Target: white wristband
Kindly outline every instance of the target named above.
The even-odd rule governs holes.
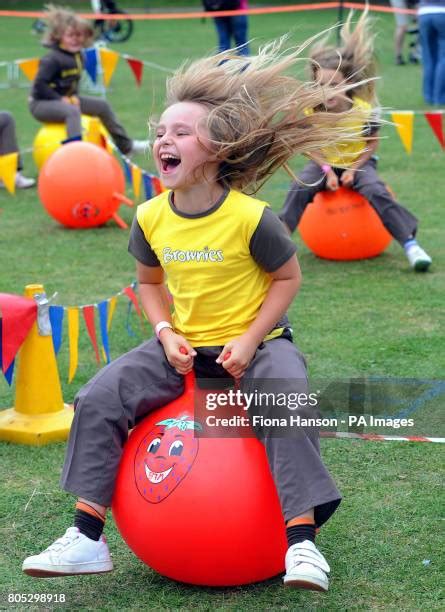
[[[172,329],[173,331],[173,327],[171,323],[167,321],[160,321],[155,327],[155,333],[157,338],[159,339],[160,337],[160,333],[163,329],[168,328]]]

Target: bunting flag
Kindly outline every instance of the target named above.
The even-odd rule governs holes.
[[[78,364],[78,349],[79,327],[79,311],[77,307],[68,307],[68,326],[69,348],[69,371],[68,382],[71,383],[77,370]]]
[[[425,112],[425,116],[433,132],[437,138],[442,148],[445,148],[445,141],[443,127],[443,113],[439,111]]]
[[[50,305],[49,310],[49,314],[52,331],[52,337],[54,349],[55,354],[57,355],[60,349],[62,341],[62,334],[64,314],[64,310],[63,306]]]
[[[0,178],[3,182],[5,187],[10,194],[15,194],[15,179],[17,171],[18,165],[18,152],[15,152],[0,156]]]
[[[4,376],[9,386],[11,386],[14,369],[15,360],[14,359],[11,363],[11,364],[7,370],[4,374]]]
[[[108,302],[109,304],[107,320],[107,331],[109,332],[111,328],[111,325],[116,305],[117,301],[117,296],[114,296],[110,298]]]
[[[104,300],[98,304],[99,319],[100,325],[101,337],[103,349],[105,356],[106,363],[111,363],[110,354],[108,334],[107,325],[108,315],[107,317],[108,305],[108,301]]]
[[[93,83],[97,83],[97,51],[95,47],[84,50],[84,67],[91,79]]]
[[[15,295],[0,293],[0,311],[2,330],[0,346],[0,358],[2,371],[6,375],[17,353],[27,336],[37,318],[37,303],[32,299]]]
[[[134,306],[136,311],[142,322],[142,312],[136,295],[132,287],[130,286],[129,286],[123,289],[123,294],[127,295],[127,296],[130,300]]]
[[[8,369],[4,372],[4,376],[9,386],[11,386],[15,360],[13,360],[10,365]],[[2,320],[0,317],[0,370],[4,371],[3,370],[2,363],[2,352],[1,348],[2,344]]]
[[[157,196],[165,190],[159,178],[154,176],[151,177],[152,185],[152,186],[156,194]]]
[[[101,48],[99,50],[100,57],[103,73],[103,78],[105,87],[108,87],[115,70],[119,57],[118,53],[109,49]]]
[[[140,86],[142,81],[142,77],[143,69],[144,65],[142,61],[130,57],[126,57],[126,60],[132,71],[135,77],[136,82],[138,86]]]
[[[130,300],[127,306],[126,323],[126,327],[128,335],[132,337],[135,337],[136,335],[131,327],[130,321],[133,304]]]
[[[133,190],[135,198],[138,199],[140,195],[142,176],[142,171],[140,167],[135,164],[132,164],[131,169]]]
[[[88,334],[95,353],[96,360],[97,364],[100,364],[100,359],[98,347],[96,334],[95,323],[94,319],[95,309],[94,305],[87,305],[82,307],[82,311]]]
[[[145,196],[147,200],[151,199],[153,194],[152,189],[152,180],[150,176],[145,173],[143,173],[142,177],[144,186]]]
[[[121,161],[126,179],[126,182],[131,185],[132,185],[132,171],[130,165],[126,159],[127,158],[121,157]]]
[[[29,79],[27,80],[33,81],[37,74],[39,68],[40,60],[39,58],[30,58],[32,59],[17,60],[17,64],[22,71],[24,75]]]
[[[413,130],[413,123],[414,115],[413,111],[399,111],[397,112],[392,112],[391,115],[392,120],[394,123],[404,147],[408,154],[411,154],[412,150]]]

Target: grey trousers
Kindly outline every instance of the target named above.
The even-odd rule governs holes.
[[[68,138],[78,138],[81,134],[81,114],[98,117],[110,134],[115,144],[122,153],[127,154],[131,151],[132,145],[132,141],[127,134],[124,128],[118,121],[108,102],[98,98],[79,96],[80,103],[80,107],[57,100],[35,100],[31,98],[29,102],[30,111],[34,118],[42,122],[58,122],[66,124]]]
[[[184,378],[168,363],[162,346],[156,339],[152,339],[117,359],[103,369],[80,391],[75,400],[75,414],[70,434],[61,480],[62,489],[105,506],[111,505],[116,476],[122,452],[129,430],[145,415],[178,397],[184,390]],[[277,437],[265,429],[259,436],[264,445],[281,504],[284,517],[286,521],[314,507],[316,525],[322,525],[339,505],[341,497],[320,456],[318,430],[302,430],[297,437]],[[280,392],[302,392],[308,387],[304,358],[292,342],[282,337],[261,344],[244,376],[249,382],[249,391],[267,389],[267,379],[280,379]],[[200,377],[206,375],[205,361],[211,356],[211,364],[221,350],[214,347],[213,354],[206,349],[197,348],[198,356],[195,360],[195,370]],[[197,372],[200,360],[204,366]]]
[[[415,236],[417,231],[417,219],[405,208],[396,202],[377,173],[377,163],[375,159],[371,159],[355,173],[353,188],[367,199],[378,214],[383,224],[390,234],[402,245],[409,239]],[[303,184],[296,182],[292,183],[282,209],[279,213],[279,217],[288,227],[292,232],[297,227],[307,205],[312,202],[315,195],[326,188],[326,182],[324,173],[318,165],[311,161],[305,167],[299,176]],[[336,173],[339,177],[344,170],[334,168]],[[317,185],[309,186],[319,181]]]
[[[15,121],[12,115],[6,111],[0,111],[0,155],[18,152],[19,150],[16,135]],[[19,155],[18,162],[18,170],[22,170],[22,163]]]

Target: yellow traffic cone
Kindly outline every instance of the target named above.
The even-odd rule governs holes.
[[[36,321],[19,351],[16,385],[15,407],[0,412],[0,440],[33,445],[43,445],[51,442],[67,440],[73,416],[73,407],[63,403],[62,393],[52,339],[51,335],[40,335]],[[32,298],[37,294],[45,293],[43,285],[33,284],[25,287],[25,296]]]

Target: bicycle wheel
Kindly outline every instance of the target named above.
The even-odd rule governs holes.
[[[124,20],[103,20],[100,25],[102,34],[107,41],[111,42],[123,42],[128,40],[132,34],[134,26],[132,19],[126,19]],[[120,10],[115,12],[119,14],[125,14],[125,11]]]

